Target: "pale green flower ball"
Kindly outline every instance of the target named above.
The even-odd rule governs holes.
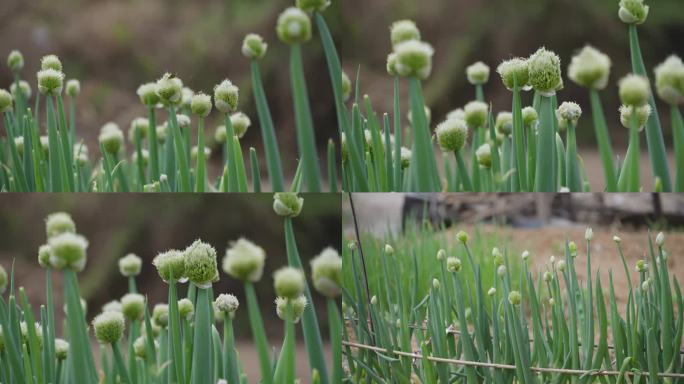
[[[512,113],[507,111],[502,111],[497,114],[495,121],[495,129],[500,135],[504,135],[508,136],[512,133],[512,129],[513,121]]]
[[[136,135],[139,135],[141,140],[145,139],[149,132],[149,119],[144,117],[138,117],[133,119],[130,125],[128,133],[128,137],[130,142],[135,143],[136,139]]]
[[[251,121],[247,115],[242,112],[236,112],[230,116],[230,120],[235,134],[238,138],[242,138],[245,134],[251,125]]]
[[[13,98],[11,93],[4,89],[0,89],[0,113],[3,113],[11,111],[13,106]]]
[[[181,318],[187,318],[193,314],[194,310],[194,306],[191,300],[187,299],[188,298],[183,298],[178,301],[178,308],[179,314]]]
[[[228,314],[231,319],[233,318],[239,306],[239,301],[234,295],[230,294],[219,294],[215,300],[214,305],[216,309],[224,314]]]
[[[107,153],[114,155],[118,154],[122,148],[124,144],[124,134],[116,123],[112,122],[107,122],[101,129],[98,139],[99,142]]]
[[[231,244],[231,247],[226,250],[222,265],[224,272],[233,277],[246,282],[255,282],[260,280],[262,276],[266,257],[264,249],[244,238],[241,238]]]
[[[143,295],[136,293],[129,293],[124,295],[121,299],[122,312],[125,317],[130,320],[137,320],[142,319],[145,311],[145,298]]]
[[[134,352],[136,356],[137,357],[141,359],[145,359],[147,354],[147,339],[145,335],[142,335],[135,339],[133,346]]]
[[[79,94],[81,90],[81,86],[79,80],[75,79],[71,79],[66,82],[65,91],[66,89],[66,94],[71,97],[74,98]]]
[[[411,150],[407,148],[402,146],[400,150],[400,166],[402,170],[408,168],[410,164],[412,156],[412,152]],[[393,156],[394,158],[394,153]]]
[[[10,92],[14,98],[18,98],[21,94],[24,100],[29,100],[32,95],[32,90],[30,84],[24,80],[20,80],[17,88],[17,83],[13,82],[10,86]]]
[[[251,33],[244,38],[241,50],[244,56],[250,59],[261,59],[266,53],[268,45],[260,35]]]
[[[12,50],[8,56],[7,61],[7,65],[10,70],[15,73],[21,70],[24,66],[24,60],[23,56],[21,52],[17,50]]]
[[[448,257],[446,261],[447,266],[447,270],[450,272],[458,272],[460,271],[462,266],[461,261],[461,260],[455,257]]]
[[[641,131],[643,130],[650,115],[652,110],[649,104],[645,104],[640,106],[636,107],[629,105],[623,105],[619,108],[621,124],[626,128],[631,129],[632,125],[632,118],[633,114],[636,114],[636,121],[638,130]]]
[[[292,44],[305,42],[311,39],[312,33],[312,27],[310,18],[307,13],[295,7],[288,8],[280,14],[277,21],[276,30],[279,39],[285,43]]]
[[[464,106],[465,120],[469,128],[474,130],[478,128],[483,127],[486,125],[488,114],[488,106],[486,103],[479,101],[471,101]]]
[[[331,247],[327,247],[317,256],[310,261],[312,273],[312,280],[315,289],[326,297],[333,298],[342,294],[342,259],[337,251]]]
[[[68,354],[69,348],[69,343],[63,339],[57,338],[55,340],[55,356],[58,360],[62,361],[66,360]]]
[[[46,268],[50,267],[50,258],[51,250],[49,245],[45,244],[44,244],[39,247],[38,254],[38,261],[40,266],[44,268]]]
[[[102,311],[105,312],[113,311],[116,312],[122,312],[122,306],[120,301],[116,300],[111,300],[113,301],[108,302],[102,306]]]
[[[610,72],[610,68],[612,64],[610,58],[605,54],[590,45],[586,45],[576,55],[572,57],[571,61],[568,67],[568,78],[577,84],[584,87],[597,90],[604,89],[608,82]]]
[[[193,161],[197,161],[198,152],[199,150],[197,146],[193,146],[191,149],[191,160]],[[212,153],[211,148],[207,147],[204,147],[204,152],[205,158],[207,161],[210,157]]]
[[[142,266],[142,259],[136,255],[131,253],[119,259],[118,264],[120,272],[123,276],[127,277],[136,276],[140,274]]]
[[[83,236],[69,232],[65,232],[49,238],[48,243],[50,250],[50,264],[53,268],[60,269],[68,268],[77,271],[81,271],[85,268],[86,260],[86,250],[88,246],[88,242]]]
[[[566,129],[569,125],[576,126],[577,122],[582,114],[582,110],[578,104],[573,102],[564,102],[556,109],[556,115],[558,122],[560,131]]]
[[[522,297],[519,291],[511,291],[509,294],[508,299],[509,303],[515,306],[519,305],[521,301]]]
[[[191,100],[191,109],[192,113],[201,117],[206,117],[210,114],[212,107],[212,102],[210,96],[200,92],[194,95]]]
[[[627,24],[640,24],[644,23],[648,15],[650,6],[643,4],[644,0],[621,0],[619,3],[619,8],[618,15],[621,21]]]
[[[342,92],[343,101],[348,101],[351,96],[352,90],[352,86],[351,81],[347,74],[344,72],[342,72],[341,80]]]
[[[153,82],[149,82],[151,83],[146,83],[139,86],[137,90],[137,94],[143,104],[149,107],[153,107],[160,103],[160,99],[157,93],[157,84]]]
[[[561,75],[561,67],[560,58],[553,52],[542,47],[538,50],[527,60],[529,75],[529,84],[536,90],[540,92],[544,95],[553,95],[558,90],[563,89],[563,83]]]
[[[491,146],[487,143],[483,143],[476,151],[476,158],[479,165],[485,168],[490,168],[492,164],[491,153]]]
[[[231,81],[226,79],[214,87],[214,102],[217,110],[225,114],[234,112],[237,108],[239,90],[237,86],[233,85]]]
[[[37,79],[39,91],[43,94],[48,95],[57,95],[61,93],[63,88],[64,82],[64,75],[61,71],[50,68],[41,70],[37,74]]]
[[[273,274],[274,282],[274,287],[275,291],[278,296],[293,299],[301,295],[304,291],[305,285],[305,281],[303,272],[296,268],[287,266],[279,269]]]
[[[395,77],[399,75],[397,68],[397,57],[396,53],[392,52],[387,56],[386,67],[387,73],[391,76]]]
[[[423,80],[428,78],[432,70],[432,58],[434,54],[434,48],[428,43],[416,40],[407,40],[396,45],[394,51],[396,55],[396,68],[398,75],[406,77],[415,77]]]
[[[529,71],[528,60],[518,57],[504,61],[497,67],[497,71],[501,77],[503,83],[506,88],[510,90],[513,90],[516,84],[520,90],[528,84],[530,75]]]
[[[157,269],[159,275],[165,282],[169,282],[172,275],[174,280],[181,281],[186,278],[186,272],[185,257],[183,252],[178,250],[169,250],[159,254],[153,259],[152,263]]]
[[[169,321],[169,305],[162,303],[155,305],[153,309],[152,318],[155,324],[156,324],[162,328],[167,328]]]
[[[438,143],[441,149],[446,152],[456,152],[462,150],[465,144],[468,136],[468,128],[464,120],[458,119],[448,119],[438,125],[435,131]]]
[[[488,82],[490,71],[490,67],[483,62],[479,61],[471,65],[466,68],[466,75],[468,80],[470,84],[475,85],[482,85]]]
[[[619,96],[622,103],[626,105],[639,106],[646,104],[650,95],[650,86],[648,80],[642,76],[634,74],[628,74],[619,81]]]
[[[181,102],[182,98],[183,83],[179,78],[174,75],[166,72],[156,83],[156,92],[159,97],[159,99],[165,106],[175,105]]]
[[[684,104],[684,64],[679,56],[671,55],[663,62],[654,68],[656,92],[661,99],[670,105],[680,105]]]
[[[530,126],[538,120],[538,114],[536,110],[532,107],[528,106],[522,109],[523,124],[526,126]]]
[[[463,244],[467,244],[469,239],[469,235],[464,231],[460,230],[456,235],[457,240]]]
[[[41,70],[54,69],[52,70],[61,71],[63,70],[62,64],[57,55],[51,54],[52,55],[47,55],[41,58]]]
[[[217,258],[216,251],[212,246],[199,240],[197,240],[184,251],[185,257],[185,266],[186,274],[190,281],[200,288],[209,288],[213,282],[218,280]]]
[[[395,49],[398,44],[408,41],[421,41],[421,36],[420,32],[415,23],[411,20],[400,20],[393,23],[390,27],[390,37],[392,45]]]
[[[183,87],[181,93],[181,98],[180,107],[183,109],[187,109],[191,108],[192,99],[195,94],[193,90],[188,87]]]
[[[118,312],[104,312],[95,317],[92,323],[97,340],[102,344],[112,344],[117,342],[122,338],[125,327],[125,321],[123,315]]]
[[[331,0],[296,0],[296,6],[301,9],[307,12],[322,12],[331,5]]]
[[[308,303],[307,299],[305,295],[302,295],[294,299],[291,299],[283,297],[277,297],[275,302],[276,304],[276,312],[279,318],[286,321],[287,307],[288,303],[291,303],[292,306],[293,320],[294,323],[298,323]]]
[[[46,234],[48,238],[61,234],[66,232],[75,233],[76,229],[75,223],[69,214],[64,212],[58,212],[50,214],[46,217]]]
[[[274,199],[273,208],[276,213],[281,216],[288,217],[295,217],[299,215],[302,209],[304,200],[303,198],[299,197],[297,193],[283,192],[279,193],[274,193]]]

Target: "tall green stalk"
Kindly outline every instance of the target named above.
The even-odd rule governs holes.
[[[535,192],[553,192],[557,191],[556,184],[554,177],[554,161],[553,161],[555,142],[555,131],[553,127],[553,120],[554,118],[551,97],[541,95],[539,116],[540,118],[538,130],[537,151],[535,183]]]
[[[614,157],[603,110],[600,98],[597,90],[591,88],[590,95],[593,123],[600,153],[604,172],[604,176],[606,183],[606,192],[617,192],[617,178],[615,172],[616,170],[614,162]]]
[[[213,350],[212,352],[211,327],[213,323],[213,310],[210,302],[209,293],[209,289],[197,288],[197,294],[193,342],[192,371],[191,384],[200,384],[211,383],[213,375],[212,360]]]
[[[676,178],[674,192],[684,192],[684,122],[679,107],[675,105],[670,106],[671,112],[671,120],[674,143],[676,166]]]
[[[247,300],[248,312],[252,332],[258,355],[262,377],[261,379],[263,384],[269,384],[273,383],[273,375],[265,331],[254,286],[251,282],[245,282],[245,291]]]
[[[527,174],[525,156],[525,144],[522,114],[522,108],[520,96],[520,86],[514,86],[513,91],[512,111],[513,117],[513,147],[515,158],[515,165],[518,185],[520,191],[527,191]]]
[[[412,160],[409,168],[414,185],[415,191],[426,192],[433,192],[439,190],[439,179],[436,161],[430,135],[430,131],[424,107],[424,102],[419,78],[411,77],[409,80],[409,89],[410,107],[412,119],[413,141],[413,149]]]
[[[205,192],[206,182],[206,165],[205,146],[204,123],[204,118],[200,116],[198,124],[197,155],[196,173],[195,174],[196,182],[195,191],[200,193]]]

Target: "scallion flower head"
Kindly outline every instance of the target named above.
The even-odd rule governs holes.
[[[312,27],[309,15],[301,9],[294,7],[290,7],[281,13],[277,20],[276,31],[280,40],[288,44],[292,44],[305,42],[311,39],[312,33]]]
[[[212,108],[212,104],[211,97],[208,95],[200,92],[194,95],[191,100],[191,109],[192,113],[201,117],[207,117],[210,113]]]
[[[636,271],[639,272],[646,272],[648,269],[648,265],[645,260],[641,259],[642,260],[638,260],[636,264]]]
[[[632,123],[632,118],[635,113],[636,115],[636,119],[637,127],[639,131],[643,130],[650,115],[652,110],[649,104],[644,104],[640,106],[623,105],[619,108],[620,118],[621,124],[626,128],[631,129]]]
[[[230,116],[231,124],[233,128],[235,136],[242,138],[245,134],[251,125],[251,121],[247,115],[242,112],[236,112]]]
[[[3,113],[11,111],[13,107],[13,98],[11,93],[4,89],[0,89],[0,113]]]
[[[632,74],[628,74],[619,81],[619,96],[622,103],[626,105],[635,106],[640,106],[646,104],[650,95],[650,86],[648,80],[643,76]]]
[[[243,55],[250,59],[261,59],[265,55],[267,51],[268,45],[260,35],[252,33],[246,35],[243,41],[241,50]]]
[[[151,83],[146,83],[139,86],[137,90],[137,94],[143,104],[149,107],[153,107],[160,103],[160,99],[157,93],[157,84],[153,82],[149,82]]]
[[[516,85],[520,89],[525,88],[528,84],[530,75],[529,71],[528,60],[516,57],[502,62],[497,68],[497,71],[501,77],[503,83],[506,88],[512,91]]]
[[[30,98],[32,94],[32,90],[30,84],[24,80],[20,80],[17,88],[17,83],[13,82],[10,86],[10,92],[14,98],[18,98],[21,94],[25,101]]]
[[[39,247],[38,254],[38,261],[40,266],[44,268],[46,268],[50,267],[50,258],[51,250],[49,245],[45,244],[44,244]]]
[[[165,73],[156,83],[156,92],[161,102],[166,106],[177,105],[182,101],[183,85],[181,79],[170,73]]]
[[[485,126],[487,121],[488,111],[488,106],[486,103],[479,101],[470,101],[464,107],[465,119],[467,126],[473,130]]]
[[[507,111],[502,111],[497,114],[495,121],[495,130],[501,135],[508,136],[512,133],[513,119],[512,113]]]
[[[52,69],[58,71],[62,71],[63,69],[62,64],[58,56],[54,55],[55,54],[51,54],[49,55],[43,56],[41,60],[41,70]]]
[[[491,287],[488,291],[488,293],[487,291],[488,296],[492,297],[493,296],[496,294],[496,289],[493,287]]]
[[[580,107],[577,103],[573,102],[569,102],[565,101],[559,106],[556,111],[556,116],[558,121],[559,129],[564,131],[569,125],[576,126],[577,122],[581,115],[582,111]]]
[[[394,51],[396,55],[396,68],[398,75],[406,77],[416,77],[423,80],[430,76],[432,69],[432,57],[434,54],[434,48],[428,43],[416,40],[410,40],[399,43],[395,46]]]
[[[587,88],[597,90],[604,89],[608,82],[610,72],[610,68],[612,64],[610,58],[605,54],[590,45],[586,45],[576,55],[572,57],[571,61],[568,67],[568,78],[579,85]]]
[[[101,129],[98,139],[99,142],[107,153],[114,155],[118,154],[122,148],[124,143],[124,134],[116,123],[112,122],[107,122]]]
[[[479,61],[471,65],[466,68],[466,72],[467,78],[470,84],[475,85],[482,85],[488,82],[490,71],[490,67],[483,62]]]
[[[644,23],[648,15],[649,11],[649,6],[644,4],[644,0],[621,0],[619,3],[619,8],[618,15],[621,21],[627,24],[640,24]]]
[[[81,86],[79,80],[75,79],[69,79],[66,83],[65,89],[66,93],[69,97],[74,98],[79,94],[81,90]]]
[[[410,164],[410,163],[412,156],[412,152],[411,150],[407,148],[402,146],[400,150],[400,167],[403,169],[407,169]]]
[[[123,276],[128,277],[135,276],[139,275],[142,267],[142,259],[133,253],[130,253],[118,260],[118,264],[120,272]]]
[[[161,303],[155,305],[153,309],[152,318],[153,322],[163,328],[167,327],[169,323],[169,307],[166,303]]]
[[[62,361],[66,360],[68,354],[69,348],[69,343],[63,339],[57,338],[55,340],[55,356],[57,360]]]
[[[344,72],[342,72],[341,79],[342,93],[343,101],[348,101],[351,96],[352,90],[352,86],[351,81],[348,75]]]
[[[671,105],[680,105],[684,104],[684,64],[678,56],[674,55],[670,55],[664,62],[655,67],[655,82],[656,92],[662,100]]]
[[[237,108],[239,89],[230,80],[226,79],[214,87],[214,102],[217,110],[225,114],[235,112]]]
[[[61,93],[63,88],[64,82],[64,75],[61,71],[50,68],[41,70],[37,74],[37,78],[39,91],[43,94],[48,95],[57,95]]]
[[[178,280],[183,281],[186,277],[186,273],[185,256],[183,252],[178,250],[168,250],[157,255],[152,262],[157,269],[159,275],[165,282],[169,282],[172,275],[174,280]]]
[[[179,314],[181,318],[187,318],[193,314],[194,310],[194,306],[192,301],[186,298],[183,298],[178,301],[178,308]]]
[[[460,151],[464,146],[466,142],[468,134],[468,128],[464,120],[458,119],[448,119],[439,124],[435,130],[438,142],[442,150],[446,152],[453,152]]]
[[[137,320],[142,319],[145,311],[145,298],[143,295],[136,293],[129,293],[124,295],[121,299],[122,312],[125,317],[130,320]]]
[[[303,272],[296,268],[287,266],[279,269],[273,274],[274,282],[274,288],[276,293],[279,297],[283,297],[291,299],[294,299],[300,296],[304,292],[305,284],[305,280]]]
[[[331,0],[296,0],[296,6],[301,9],[305,11],[310,13],[317,12],[322,12],[331,5]]]
[[[450,272],[458,272],[461,270],[462,264],[461,265],[461,260],[455,257],[448,257],[446,261],[447,269]]]
[[[460,230],[456,235],[457,240],[463,244],[467,244],[469,239],[469,235],[464,231]]]
[[[342,294],[342,259],[337,251],[331,247],[327,247],[317,256],[310,261],[312,273],[312,279],[315,289],[326,297],[333,298]]]
[[[7,58],[7,65],[10,70],[15,73],[21,70],[24,66],[24,60],[23,56],[21,52],[17,50],[12,50]]]
[[[657,246],[662,248],[664,244],[665,238],[665,236],[663,232],[659,232],[656,237],[656,242]]]
[[[287,312],[286,308],[288,303],[291,303],[293,311],[293,319],[294,323],[298,323],[308,303],[307,299],[305,295],[301,295],[295,299],[291,299],[283,297],[277,297],[275,302],[276,304],[276,312],[279,318],[286,321],[286,316]]]
[[[522,109],[523,124],[526,126],[529,126],[535,123],[538,119],[538,114],[536,110],[532,107],[528,106]]]
[[[399,75],[397,68],[397,57],[396,53],[392,52],[388,54],[386,64],[386,69],[389,75],[394,77]]]
[[[139,134],[141,140],[145,139],[149,132],[150,127],[149,126],[149,119],[144,117],[137,117],[131,121],[130,127],[128,131],[128,137],[130,142],[135,143],[136,135]]]
[[[76,271],[81,271],[85,268],[86,260],[86,250],[88,246],[88,242],[83,236],[69,232],[66,232],[53,236],[48,239],[48,244],[50,247],[50,264],[53,268],[60,269],[67,268]]]
[[[274,198],[273,208],[276,213],[281,216],[288,217],[295,217],[299,215],[303,207],[304,199],[299,197],[297,193],[285,192],[275,193]]]
[[[265,262],[265,250],[247,239],[241,238],[231,244],[231,247],[227,249],[222,264],[222,268],[224,272],[233,277],[245,282],[255,282],[260,280],[263,274],[263,270]]]
[[[215,249],[210,245],[199,240],[197,240],[184,251],[185,259],[185,273],[190,281],[200,288],[209,288],[213,282],[218,281],[217,257]]]
[[[230,294],[221,294],[216,297],[214,304],[214,307],[221,312],[229,315],[231,319],[232,319],[239,306],[239,301],[234,295]]]
[[[544,95],[553,95],[558,90],[563,89],[563,82],[561,74],[561,67],[560,58],[553,52],[542,47],[533,54],[527,59],[529,74],[529,84],[536,90],[540,92]]]
[[[489,143],[483,143],[476,151],[476,157],[479,165],[485,168],[490,168],[492,164],[491,153],[491,147]]]
[[[508,299],[509,303],[515,306],[519,305],[521,301],[522,297],[519,291],[511,291],[509,294]]]
[[[69,214],[64,212],[58,212],[50,214],[46,217],[46,234],[48,238],[61,234],[66,232],[75,233],[76,229],[75,223]]]
[[[398,44],[408,41],[420,41],[421,37],[420,32],[415,23],[411,20],[400,20],[394,22],[390,27],[390,37],[392,45],[395,49]]]
[[[112,344],[117,342],[122,338],[125,326],[125,321],[123,315],[118,312],[104,312],[95,317],[93,324],[95,335],[98,341],[103,344]]]

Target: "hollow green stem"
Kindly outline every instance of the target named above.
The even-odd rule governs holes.
[[[206,167],[205,146],[204,123],[204,118],[199,116],[198,129],[198,137],[197,141],[198,145],[197,150],[197,158],[196,171],[195,175],[196,181],[195,192],[205,192],[206,182]]]
[[[272,376],[271,363],[268,350],[267,340],[256,294],[253,284],[250,282],[245,282],[245,291],[247,299],[248,312],[250,321],[251,328],[259,359],[263,384],[271,384],[273,381]]]
[[[556,181],[553,176],[555,172],[553,168],[554,166],[553,155],[555,144],[555,134],[553,126],[553,111],[551,103],[551,97],[541,95],[540,102],[540,120],[538,136],[535,183],[535,192],[552,192],[556,191]]]
[[[191,384],[197,384],[208,383],[212,382],[213,371],[212,364],[212,341],[211,328],[213,321],[213,311],[211,307],[209,295],[209,290],[197,287],[197,296],[193,342],[192,371],[192,375]]]
[[[152,181],[159,181],[160,176],[159,155],[158,151],[159,147],[156,130],[156,112],[154,106],[148,106],[148,127],[149,125],[148,134],[148,145],[150,158],[149,161],[149,165],[150,173]]]
[[[575,124],[569,123],[567,128],[566,137],[566,143],[567,147],[566,154],[566,160],[565,162],[566,168],[565,172],[566,176],[566,185],[570,192],[581,192],[581,182],[578,163],[578,159],[576,139],[575,129],[576,130]]]
[[[525,157],[525,142],[522,115],[522,109],[520,95],[520,90],[519,86],[515,86],[513,90],[512,112],[513,116],[513,143],[515,158],[515,165],[518,185],[520,191],[527,191],[527,177]]]
[[[591,88],[590,95],[592,114],[592,118],[598,145],[603,167],[606,184],[606,192],[615,192],[617,189],[617,178],[615,174],[616,168],[615,168],[613,151],[609,136],[601,101],[597,90]]]
[[[676,165],[676,171],[675,192],[684,192],[684,122],[682,118],[681,112],[678,106],[672,104],[671,109],[671,120],[674,142]]]

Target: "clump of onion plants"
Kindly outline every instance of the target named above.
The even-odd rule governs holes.
[[[669,272],[673,262],[663,233],[648,237],[643,250],[644,258],[631,266],[626,264],[620,238],[615,236],[614,262],[618,269],[609,271],[609,281],[592,267],[593,231],[588,227],[581,242],[565,240],[562,255],[550,256],[539,270],[533,271],[529,261],[538,256],[526,251],[514,255],[501,246],[480,257],[482,243],[460,231],[452,242],[443,235],[434,240],[425,237],[408,244],[400,238],[389,237],[390,243],[376,251],[378,244],[364,240],[345,251],[345,294],[342,307],[346,327],[343,340],[344,376],[350,382],[395,380],[399,382],[442,383],[575,383],[599,381],[614,383],[640,382],[657,383],[677,382],[684,377],[681,346],[684,323],[684,302],[678,277]],[[623,274],[627,282],[628,298],[626,302],[617,303],[614,275]],[[374,279],[378,263],[386,278]],[[579,272],[579,259],[586,263],[586,271]],[[434,259],[426,250],[439,248]],[[494,269],[482,267],[492,262]]]
[[[38,262],[47,272],[47,305],[41,306],[37,317],[22,286],[15,291],[13,274],[0,267],[0,381],[8,383],[177,383],[198,384],[224,382],[241,384],[258,378],[247,378],[236,342],[235,315],[242,307],[237,295],[215,292],[213,286],[220,278],[217,250],[209,244],[198,239],[183,250],[167,250],[159,253],[152,262],[162,281],[168,285],[168,299],[159,303],[150,303],[144,294],[138,292],[135,278],[148,263],[132,253],[122,257],[118,263],[121,276],[128,280],[129,293],[105,304],[99,314],[89,318],[80,294],[76,274],[86,266],[88,241],[77,232],[75,223],[67,213],[54,213],[46,218],[47,243],[38,250]],[[258,380],[263,383],[293,383],[299,381],[321,383],[341,382],[341,344],[342,322],[336,301],[341,294],[342,259],[334,249],[327,248],[311,262],[311,270],[302,266],[284,266],[273,275],[273,296],[264,299],[275,302],[273,310],[284,322],[284,340],[268,340],[261,318],[261,307],[253,284],[262,279],[266,256],[262,248],[246,239],[240,239],[229,245],[221,267],[228,276],[245,282],[247,311],[262,370]],[[334,363],[332,373],[328,374],[319,330],[310,327],[318,326],[308,280],[328,302]],[[55,325],[52,273],[63,273],[65,282],[64,327]],[[302,323],[302,333],[307,337],[306,352],[310,358],[309,373],[304,377],[297,377],[295,372],[297,323]],[[294,195],[298,208],[287,202],[289,219],[301,210],[301,200]],[[296,245],[291,238],[285,245],[288,252],[296,252]],[[99,364],[95,363],[92,345],[99,345]],[[180,297],[178,288],[187,285],[187,295]],[[283,345],[279,353],[273,353],[276,344]]]
[[[81,84],[78,80],[66,78],[67,70],[56,55],[47,55],[42,60],[33,91],[30,83],[23,78],[24,58],[16,49],[7,56],[7,67],[15,80],[0,91],[0,110],[7,138],[0,143],[0,190],[16,192],[212,192],[261,192],[263,184],[269,183],[273,191],[286,191],[286,186],[278,141],[259,68],[259,62],[268,52],[268,43],[259,35],[251,33],[244,37],[240,53],[250,62],[251,79],[258,121],[262,138],[267,177],[263,181],[256,148],[243,148],[241,140],[252,121],[240,110],[239,87],[228,79],[221,80],[212,90],[192,91],[179,76],[167,73],[138,87],[137,94],[147,113],[132,120],[127,132],[115,123],[103,124],[98,139],[99,155],[77,136],[81,130],[76,113]],[[330,5],[330,1],[297,1],[296,7],[287,8],[278,19],[275,27],[279,40],[290,47],[290,71],[298,150],[297,170],[291,183],[312,192],[321,192],[326,186],[322,179],[316,144],[316,137],[303,65],[302,52],[305,45],[313,37],[314,19],[318,27],[329,63],[338,75],[331,77],[339,120],[341,116],[342,82],[334,45],[322,13]],[[328,140],[326,166],[328,175],[327,186],[332,192],[337,190],[338,167],[334,141]],[[223,151],[221,172],[211,175],[208,168],[209,146],[216,143]],[[206,126],[214,112],[224,123],[209,135]]]
[[[634,164],[639,161],[638,145],[629,129],[630,144],[626,151],[616,154],[608,132],[608,121],[616,125],[626,118],[625,111],[613,113],[606,119],[599,94],[604,89],[616,90],[610,79],[611,59],[597,48],[586,45],[572,57],[567,67],[568,85],[564,80],[564,65],[550,47],[542,47],[527,57],[514,57],[502,61],[496,68],[504,87],[512,92],[511,110],[493,111],[482,88],[490,79],[490,67],[481,61],[466,67],[466,78],[474,88],[474,100],[431,123],[420,90],[421,81],[429,81],[434,49],[422,39],[421,31],[412,20],[399,20],[390,27],[391,52],[387,59],[387,73],[394,78],[394,104],[392,110],[385,114],[374,109],[368,95],[352,97],[341,131],[343,189],[347,191],[413,191],[418,192],[459,191],[544,192],[567,191],[589,191],[586,167],[575,139],[578,122],[576,118],[567,119],[562,116],[574,102],[562,100],[563,88],[576,85],[588,89],[590,97],[590,110],[603,171],[602,191],[623,192],[643,189],[643,178],[637,177]],[[684,191],[684,176],[671,182],[662,130],[647,72],[639,48],[637,29],[657,7],[644,4],[644,0],[623,0],[619,2],[618,18],[628,25],[633,74],[646,80],[647,98],[639,112],[645,120],[644,127],[651,168],[649,179],[655,191]],[[681,120],[681,60],[673,55],[655,69],[655,93],[670,107],[676,164],[683,165],[684,159],[677,149],[682,147]],[[403,78],[408,78],[409,112],[408,129],[404,129],[399,96]],[[456,126],[464,123],[467,130],[466,141],[452,140]],[[510,116],[510,124],[497,124],[498,116]],[[437,147],[441,148],[443,166],[437,167]],[[526,110],[535,112],[535,119],[524,119]],[[359,88],[358,84],[349,84],[348,89]]]

